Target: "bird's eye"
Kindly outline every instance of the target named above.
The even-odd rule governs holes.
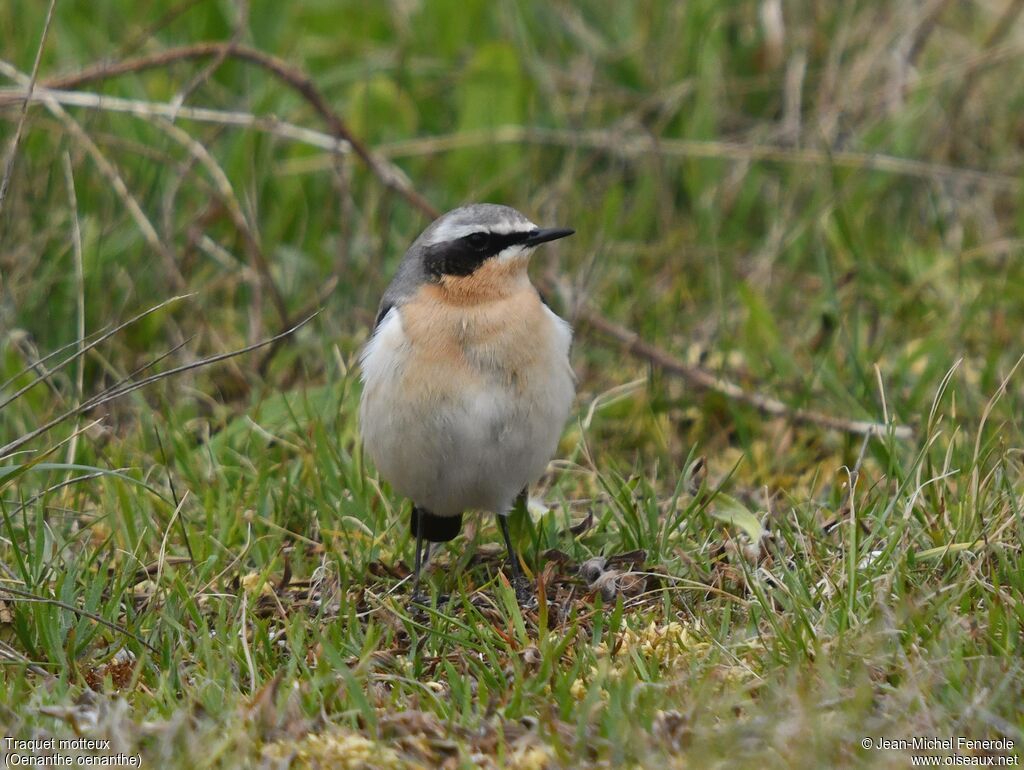
[[[489,237],[487,233],[481,232],[477,232],[469,235],[466,238],[468,245],[475,250],[480,251],[486,248],[489,243]]]

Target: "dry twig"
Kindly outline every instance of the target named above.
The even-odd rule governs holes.
[[[160,255],[165,264],[169,278],[178,292],[184,290],[186,282],[179,269],[173,255],[160,239],[154,227],[138,202],[131,193],[115,165],[105,156],[90,136],[63,108],[58,102],[44,95],[43,100],[46,107],[64,126],[72,137],[83,146],[128,211],[142,235],[153,250]],[[0,60],[0,74],[17,81],[27,88],[30,79],[5,61]]]
[[[0,595],[5,594],[10,595],[2,598],[8,601],[15,601],[19,600],[42,603],[52,605],[90,619],[130,638],[149,649],[152,653],[158,653],[157,649],[152,645],[126,628],[106,619],[95,613],[66,603],[56,599],[40,596],[5,585],[0,585]]]
[[[419,211],[429,217],[435,217],[438,212],[412,185],[402,171],[386,160],[379,157],[351,132],[347,125],[332,108],[305,72],[278,58],[252,47],[219,41],[211,41],[168,49],[156,54],[127,59],[119,62],[99,64],[69,75],[47,79],[42,85],[52,89],[71,89],[89,83],[166,66],[178,61],[220,56],[224,51],[228,57],[250,63],[267,70],[302,96],[326,123],[332,135],[347,142],[355,153],[384,185],[397,193]]]
[[[272,344],[294,333],[311,321],[319,313],[314,313],[290,328],[272,337],[251,345],[228,352],[215,355],[161,372],[136,381],[123,382],[112,390],[94,397],[52,419],[43,425],[0,448],[0,459],[9,456],[25,445],[67,419],[103,405],[155,382],[181,373],[213,364],[251,352]]]
[[[188,106],[184,105],[176,108],[174,104],[127,98],[85,91],[50,89],[38,84],[30,95],[25,88],[0,89],[0,107],[27,99],[34,103],[52,99],[64,106],[127,114],[148,119],[160,117],[171,119],[245,128],[303,144],[335,154],[345,154],[351,151],[348,142],[335,136],[281,120],[272,115],[260,116],[248,112]]]
[[[240,233],[254,267],[254,271],[258,279],[258,286],[268,293],[278,315],[281,327],[286,328],[292,324],[284,296],[274,279],[255,228],[251,227],[245,216],[232,186],[226,174],[204,145],[172,122],[161,118],[157,120],[157,125],[176,141],[186,148],[192,155],[207,171],[214,185],[214,189],[224,206],[236,230]]]
[[[1018,176],[883,154],[853,151],[787,147],[743,142],[655,138],[638,131],[629,133],[602,129],[583,131],[511,125],[491,129],[400,141],[377,148],[378,154],[390,158],[415,156],[471,147],[507,143],[529,143],[594,150],[627,159],[644,155],[752,162],[777,162],[803,165],[877,171],[919,179],[959,181],[1011,190],[1019,190],[1021,182]]]
[[[57,353],[73,345],[78,344],[78,350],[58,363],[52,368],[44,371],[30,382],[2,401],[0,401],[0,411],[36,385],[48,379],[61,369],[78,359],[90,350],[123,330],[149,315],[177,301],[194,296],[194,294],[186,294],[170,298],[130,318],[122,323],[92,339],[88,344],[84,344],[84,337],[79,343],[73,343],[41,359],[40,363],[47,360]],[[15,381],[12,377],[3,387]],[[26,369],[19,373],[16,377],[30,370]]]
[[[691,385],[701,389],[718,393],[731,400],[746,404],[769,416],[792,420],[793,422],[813,425],[852,434],[885,437],[890,431],[895,438],[908,439],[914,435],[910,427],[895,425],[889,426],[881,423],[843,418],[800,408],[791,407],[770,396],[746,390],[740,386],[698,367],[692,366],[647,342],[636,333],[606,318],[592,309],[583,306],[577,316],[593,329],[623,345],[629,353],[646,360],[660,369],[679,376]]]

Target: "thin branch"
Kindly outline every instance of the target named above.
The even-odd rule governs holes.
[[[43,84],[46,88],[61,89],[72,89],[85,84],[166,66],[178,61],[218,56],[225,52],[228,57],[253,64],[266,70],[297,92],[317,112],[327,125],[332,135],[347,142],[353,151],[385,186],[397,193],[423,214],[434,219],[439,211],[415,189],[402,171],[385,159],[378,156],[356,137],[318,89],[310,76],[300,69],[278,58],[252,47],[220,41],[209,41],[170,49],[151,55],[136,57],[112,63],[101,63],[69,75],[46,79]]]
[[[2,383],[0,383],[0,391],[5,390],[24,375],[34,371],[41,376],[46,374],[45,363],[70,348],[76,347],[79,343],[77,339],[60,347],[40,358],[35,358],[32,356],[24,356],[30,360],[30,363]],[[89,334],[87,338],[96,336],[106,331],[110,326],[104,326],[94,332]]]
[[[106,387],[98,393],[94,394],[93,398],[111,393],[119,388],[125,383],[132,380],[144,371],[152,368],[165,359],[173,355],[195,339],[195,334],[176,343],[167,350],[154,358],[142,364],[128,374],[123,376],[116,382]]]
[[[224,49],[220,52],[197,74],[177,93],[173,100],[173,104],[177,107],[183,106],[186,100],[203,84],[207,82],[226,60],[228,49]],[[238,0],[239,12],[238,17],[233,25],[233,31],[228,42],[232,46],[236,45],[240,40],[248,18],[248,6],[244,0]]]
[[[286,328],[291,325],[291,321],[284,296],[274,279],[268,262],[254,230],[246,219],[230,181],[221,167],[201,142],[197,141],[187,132],[177,126],[171,121],[160,118],[155,123],[177,142],[184,146],[209,174],[216,190],[236,229],[241,235],[255,268],[255,273],[258,279],[256,288],[262,287],[269,295],[278,315],[281,327]]]
[[[394,144],[382,152],[373,152],[352,133],[305,72],[277,58],[251,47],[216,41],[180,47],[119,62],[99,64],[69,75],[46,80],[44,86],[53,89],[69,89],[93,82],[160,67],[182,60],[225,56],[245,61],[267,70],[301,95],[325,121],[332,135],[345,141],[384,186],[396,192],[423,214],[434,218],[440,212],[416,190],[402,172],[384,157],[440,151],[472,143],[519,142],[525,141],[594,149],[629,157],[646,154],[751,161],[772,161],[875,170],[917,178],[962,180],[1017,190],[1021,180],[1011,176],[886,155],[856,152],[787,148],[719,141],[706,142],[678,139],[656,140],[640,135],[626,135],[610,131],[579,132],[511,126],[491,131]],[[580,317],[594,329],[626,346],[630,352],[698,386],[751,406],[768,415],[860,435],[891,435],[909,439],[913,434],[909,427],[846,419],[788,406],[774,398],[746,391],[738,385],[675,358],[641,339],[638,335],[585,307]]]
[[[42,426],[0,448],[0,459],[8,456],[36,438],[71,417],[103,405],[155,382],[181,373],[213,364],[248,353],[274,343],[292,334],[310,322],[320,312],[318,311],[297,324],[275,336],[245,347],[212,356],[156,374],[135,382],[129,382],[108,393],[91,398],[82,404],[65,412]]]
[[[0,584],[0,597],[14,602],[19,598],[29,601],[52,605],[90,619],[108,628],[124,635],[144,646],[154,653],[159,652],[155,647],[126,628],[104,618],[96,613],[76,607],[59,600],[41,596]],[[2,597],[3,593],[10,594],[13,599],[9,597]]]
[[[246,112],[187,106],[177,107],[169,103],[132,99],[89,92],[49,89],[38,85],[29,98],[31,102],[43,102],[47,99],[52,99],[64,106],[127,114],[148,119],[159,117],[249,129],[326,151],[333,154],[347,154],[352,149],[347,141],[328,134],[281,120],[272,115],[260,116]],[[0,89],[0,108],[8,103],[26,98],[27,92],[24,88]]]
[[[0,209],[1,211],[7,192],[27,116],[28,106],[31,100],[32,92],[35,87],[42,55],[55,10],[56,0],[51,0],[37,48],[32,70],[25,88],[26,95],[23,101],[16,128],[6,159],[2,178],[0,178]]]
[[[175,48],[152,55],[139,57],[112,64],[100,64],[71,75],[47,80],[43,85],[48,88],[67,89],[91,82],[165,66],[177,61],[225,56],[253,64],[269,72],[297,92],[324,120],[333,136],[346,142],[354,153],[364,162],[370,172],[386,187],[394,191],[420,212],[433,219],[441,213],[415,189],[409,180],[399,168],[377,155],[351,132],[344,120],[332,108],[308,74],[284,61],[254,48],[230,42],[213,41]],[[51,100],[47,106],[61,108],[55,101]],[[283,325],[287,326],[287,316],[283,316]],[[266,357],[261,363],[265,366],[269,361]]]
[[[154,39],[158,34],[180,18],[197,5],[201,5],[206,0],[185,0],[166,11],[154,22],[148,27],[133,35],[127,42],[122,44],[120,48],[121,55],[126,56],[136,51]]]
[[[692,366],[645,341],[636,333],[606,318],[590,308],[582,307],[577,316],[593,329],[623,345],[629,353],[643,359],[665,371],[679,376],[692,386],[717,393],[727,398],[750,406],[767,415],[857,435],[871,435],[884,437],[890,432],[898,439],[912,439],[913,433],[910,427],[842,418],[805,409],[791,407],[772,397],[746,390],[740,386],[698,367]]]
[[[39,665],[31,661],[22,653],[6,642],[0,641],[0,659],[14,663],[25,665],[28,670],[37,675],[51,679],[55,677]]]
[[[430,217],[436,217],[439,211],[414,189],[404,173],[385,158],[409,154],[418,154],[483,143],[512,143],[526,141],[564,146],[584,147],[624,156],[644,154],[752,161],[769,161],[881,171],[915,178],[959,180],[1017,190],[1021,181],[1015,176],[875,153],[791,148],[722,141],[700,141],[680,139],[651,139],[642,135],[625,136],[620,133],[599,130],[582,132],[515,126],[486,131],[398,143],[372,151],[355,136],[318,90],[310,77],[301,70],[275,57],[253,48],[220,41],[212,41],[167,50],[156,54],[110,63],[101,63],[72,74],[48,79],[43,84],[46,88],[67,89],[98,81],[160,67],[182,60],[226,55],[263,67],[298,92],[326,122],[333,136],[343,139],[385,186],[397,192],[419,211]]]
[[[64,126],[67,130],[86,150],[96,165],[127,209],[146,241],[164,260],[168,274],[174,285],[176,291],[180,291],[185,287],[186,283],[178,268],[173,255],[164,245],[139,203],[131,193],[116,167],[102,152],[86,131],[68,114],[58,102],[44,95],[43,100],[46,107]],[[28,78],[5,61],[0,60],[0,74],[28,86]]]
[[[63,360],[54,367],[20,389],[3,401],[0,401],[0,411],[33,387],[48,378],[61,369],[82,356],[87,352],[127,327],[155,312],[177,301],[194,296],[194,294],[185,294],[172,297],[140,313],[99,336],[88,344],[80,347],[74,354]]]
[[[329,277],[306,307],[301,309],[297,316],[302,317],[318,312],[322,309],[323,304],[333,292],[340,280],[336,274]],[[278,342],[269,346],[268,350],[264,353],[257,367],[257,371],[261,376],[265,376],[271,361],[282,343]]]
[[[877,171],[913,178],[963,181],[1012,190],[1020,189],[1021,181],[1017,176],[877,153],[807,148],[794,148],[726,141],[653,138],[640,132],[628,133],[601,129],[581,131],[510,125],[491,129],[400,141],[377,147],[377,153],[388,158],[410,157],[485,145],[527,143],[596,150],[619,157],[634,158],[644,155],[758,162],[779,162],[803,165]]]

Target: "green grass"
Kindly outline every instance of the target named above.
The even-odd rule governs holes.
[[[537,611],[521,612],[501,572],[500,534],[487,518],[438,554],[428,581],[453,602],[425,616],[409,611],[407,508],[366,464],[359,448],[357,358],[392,270],[427,220],[358,162],[266,132],[178,119],[176,132],[158,120],[68,106],[68,113],[116,168],[161,243],[157,250],[79,138],[40,104],[29,110],[0,222],[0,404],[36,375],[25,368],[86,334],[97,334],[182,292],[194,292],[127,327],[0,410],[1,447],[134,372],[140,377],[268,338],[284,323],[257,265],[263,256],[291,321],[322,304],[322,312],[265,360],[265,350],[176,376],[64,422],[0,464],[0,732],[11,737],[102,736],[149,767],[344,766],[909,767],[911,751],[861,749],[863,737],[1011,738],[1017,758],[1024,743],[1024,372],[1018,370],[1024,314],[1020,21],[998,4],[786,3],[780,39],[762,19],[773,3],[354,3],[236,4],[60,1],[41,60],[39,81],[92,64],[230,36],[303,68],[359,137],[392,160],[438,209],[480,199],[512,204],[546,225],[573,226],[578,235],[538,254],[534,275],[558,274],[594,307],[668,353],[796,408],[914,427],[914,439],[862,438],[767,417],[725,396],[698,391],[579,324],[573,356],[580,392],[556,459],[535,495],[545,501],[515,532],[529,567],[548,591]],[[187,88],[185,105],[267,115],[322,131],[308,104],[264,70],[230,59],[208,72],[209,61],[185,62],[84,86],[83,90],[165,103]],[[0,59],[30,72],[48,4],[19,0],[0,5]],[[618,565],[640,596],[592,592],[577,565],[642,550]],[[21,110],[0,100],[0,135],[8,148]]]

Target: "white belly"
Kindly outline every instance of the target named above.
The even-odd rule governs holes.
[[[520,491],[541,476],[555,451],[575,394],[568,354],[571,335],[568,325],[543,306],[546,341],[531,339],[529,362],[509,380],[507,368],[501,367],[502,348],[474,351],[468,342],[469,355],[459,358],[434,355],[428,362],[414,354],[399,311],[393,308],[382,322],[362,355],[364,390],[359,414],[364,445],[380,472],[396,491],[439,516],[450,516],[474,509],[506,514]],[[491,360],[505,376],[492,376],[487,364]]]

